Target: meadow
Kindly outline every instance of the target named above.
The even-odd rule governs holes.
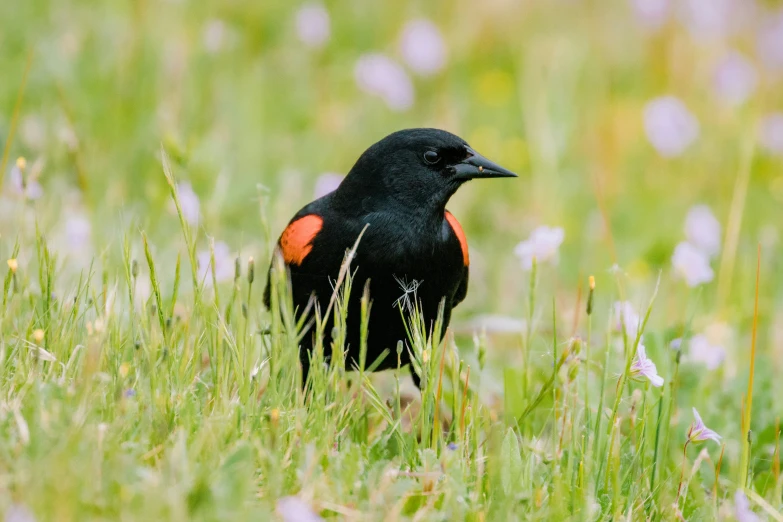
[[[0,511],[8,522],[87,520],[472,520],[783,520],[783,482],[780,465],[783,370],[783,265],[780,260],[783,184],[783,4],[770,0],[621,0],[371,2],[248,2],[32,0],[0,3],[0,281]],[[375,374],[349,366],[338,354],[329,365],[313,364],[309,393],[302,393],[296,348],[303,324],[290,305],[284,271],[273,271],[272,311],[261,304],[272,249],[290,217],[314,197],[334,189],[364,149],[393,130],[434,126],[458,134],[484,155],[521,175],[516,181],[469,183],[452,198],[448,209],[460,220],[470,242],[471,286],[440,344],[440,324],[422,324],[412,309],[407,344],[423,377],[420,394],[405,369]],[[353,291],[347,279],[331,312],[343,321],[342,297]]]

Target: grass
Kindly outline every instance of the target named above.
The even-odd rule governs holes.
[[[297,42],[292,27],[295,7],[280,3],[52,3],[36,0],[0,7],[0,50],[6,81],[0,83],[0,134],[3,144],[0,202],[0,512],[16,522],[27,512],[39,520],[263,520],[291,514],[299,503],[328,520],[732,520],[743,490],[750,510],[770,520],[781,520],[783,493],[780,460],[782,291],[778,214],[783,195],[779,159],[754,143],[759,119],[780,107],[779,80],[761,73],[756,93],[746,104],[728,110],[706,91],[721,45],[697,42],[674,20],[654,35],[640,34],[624,1],[606,7],[585,3],[473,8],[452,1],[425,5],[330,4],[333,38],[325,49],[310,51]],[[484,154],[523,175],[516,185],[476,184],[464,187],[448,206],[463,224],[471,244],[471,290],[439,343],[442,324],[423,324],[413,304],[404,311],[410,338],[384,355],[393,359],[409,349],[423,381],[420,395],[404,370],[372,374],[373,360],[348,369],[339,349],[327,367],[317,345],[307,395],[302,392],[297,346],[300,335],[322,330],[327,314],[343,325],[346,295],[363,295],[363,323],[372,311],[372,296],[353,286],[347,262],[330,308],[301,319],[291,308],[284,272],[275,269],[271,311],[264,309],[261,296],[275,239],[289,217],[308,200],[318,171],[345,171],[369,143],[396,128],[428,125],[453,129]],[[432,78],[415,78],[416,101],[411,111],[396,113],[354,87],[352,66],[359,54],[377,49],[395,55],[398,30],[412,16],[429,16],[441,26],[449,52],[449,69]],[[707,202],[725,229],[715,281],[691,290],[672,272],[670,260],[689,206]],[[700,138],[680,158],[661,159],[643,136],[642,114],[647,100],[670,92],[681,98],[700,120]],[[543,259],[525,272],[512,254],[513,246],[541,224],[562,226],[567,234],[556,265]],[[711,329],[721,332],[727,359],[714,371],[690,358],[690,341]],[[27,157],[26,180],[41,182],[44,197],[36,200],[11,192],[6,174],[20,156]],[[722,444],[687,442],[693,406],[722,437]],[[632,371],[639,342],[666,382],[658,389]],[[474,326],[471,318],[488,313],[523,319],[512,333]],[[189,181],[201,199],[200,221],[189,222],[181,200],[181,181]],[[614,311],[617,301],[629,301],[642,319],[624,327]],[[217,21],[225,30],[221,49],[207,50],[203,35]],[[87,218],[90,239],[77,241],[69,226],[74,215]],[[747,30],[730,41],[752,57],[753,38]],[[333,334],[337,349],[345,339],[339,325]]]

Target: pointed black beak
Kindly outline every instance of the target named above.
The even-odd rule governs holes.
[[[466,180],[486,178],[518,177],[516,174],[504,168],[481,155],[471,148],[467,148],[469,156],[460,163],[454,166],[455,174],[457,179]]]

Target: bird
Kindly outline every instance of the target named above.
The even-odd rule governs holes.
[[[281,234],[275,248],[275,255],[281,257],[289,273],[292,301],[297,313],[312,313],[315,304],[322,313],[327,309],[347,251],[356,245],[351,265],[353,277],[347,310],[345,340],[346,366],[358,367],[360,356],[361,303],[364,286],[368,283],[371,303],[366,343],[366,365],[371,366],[387,348],[394,352],[400,341],[407,342],[407,329],[399,307],[412,291],[426,325],[432,325],[443,302],[442,333],[447,329],[454,308],[465,299],[468,289],[470,258],[465,232],[455,217],[446,208],[448,201],[463,184],[474,179],[511,178],[517,175],[480,154],[461,138],[447,131],[433,128],[412,128],[394,132],[369,147],[359,158],[335,190],[309,203],[295,214]],[[302,336],[299,351],[303,386],[307,385],[314,334],[313,328]],[[404,349],[398,357],[387,357],[376,364],[375,371],[391,369],[410,364],[410,354]],[[324,331],[324,354],[327,361],[331,355],[332,318],[328,317]],[[270,287],[274,265],[273,256],[264,293],[264,304],[270,309]],[[417,387],[421,389],[421,378],[411,365],[411,375]]]

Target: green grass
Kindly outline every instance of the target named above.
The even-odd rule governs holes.
[[[0,512],[32,511],[37,520],[260,520],[280,515],[280,499],[294,495],[324,518],[355,520],[705,520],[734,518],[735,492],[744,486],[752,511],[780,521],[783,502],[780,451],[783,285],[780,257],[781,160],[757,147],[755,130],[762,115],[781,108],[780,83],[764,74],[751,101],[729,110],[709,95],[710,70],[721,45],[698,44],[674,21],[655,36],[640,35],[624,2],[475,7],[459,1],[404,5],[330,4],[333,37],[323,51],[306,50],[291,30],[295,7],[284,3],[101,2],[0,2],[0,126],[4,164],[0,208]],[[423,325],[413,310],[408,343],[386,353],[410,350],[423,377],[420,396],[404,369],[394,372],[347,371],[339,354],[324,368],[322,346],[315,350],[309,397],[302,394],[296,346],[305,324],[292,310],[283,274],[277,271],[270,313],[260,299],[275,238],[290,216],[310,199],[318,172],[345,171],[366,146],[394,129],[429,124],[460,133],[483,154],[522,174],[519,181],[475,183],[464,187],[448,206],[464,225],[471,245],[471,289],[440,344],[437,325]],[[428,16],[440,24],[449,48],[449,69],[431,79],[415,78],[416,104],[399,114],[354,87],[353,64],[361,53],[379,49],[394,56],[399,28],[412,16]],[[725,230],[714,281],[692,290],[673,275],[670,260],[689,206],[707,202]],[[700,137],[681,158],[661,159],[643,136],[642,115],[647,100],[669,92],[681,98],[700,121]],[[543,262],[524,272],[513,255],[513,246],[541,224],[562,226],[567,234],[556,265]],[[658,389],[631,375],[639,336],[624,336],[613,313],[614,302],[629,300],[644,320],[643,341],[665,384]],[[712,372],[669,346],[673,338],[688,338],[716,326],[725,330],[726,361]],[[45,194],[34,202],[9,192],[7,172],[19,156],[27,158],[26,174],[36,172]],[[503,334],[469,327],[471,318],[488,312],[524,319],[523,331]],[[187,179],[201,197],[201,222],[191,226],[181,211],[176,182]],[[693,406],[724,443],[686,444]],[[227,280],[198,264],[221,257],[220,240],[236,253],[235,275]],[[212,20],[224,21],[227,44],[216,54],[205,50],[202,33]],[[64,222],[82,214],[92,223],[89,241],[73,246]],[[362,295],[347,276],[328,313],[344,322],[346,292]],[[753,34],[734,34],[730,44],[752,55]],[[323,329],[321,316],[307,327]]]

